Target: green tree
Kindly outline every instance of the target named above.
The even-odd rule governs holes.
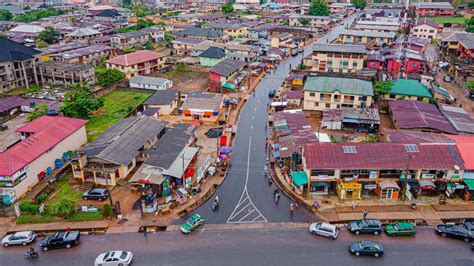
[[[146,42],[146,48],[145,46],[146,50],[154,50],[154,46],[151,40],[148,40],[147,44]]]
[[[107,218],[107,217],[111,217],[113,214],[113,210],[111,206],[109,205],[111,204],[105,204],[102,209],[101,211],[103,216]]]
[[[50,43],[59,36],[59,33],[55,31],[53,27],[49,26],[44,29],[46,30],[41,31],[38,36],[38,39],[48,43]]]
[[[452,2],[451,3],[453,7],[457,7],[461,5],[462,5],[463,1],[462,3],[462,0],[452,0]]]
[[[309,25],[310,21],[308,18],[300,17],[302,18],[298,18],[298,22],[302,24],[303,27],[307,27],[305,26]]]
[[[42,104],[35,107],[34,111],[29,114],[27,120],[30,121],[34,120],[37,118],[47,114],[48,110],[49,110],[49,106],[46,104]]]
[[[468,3],[468,8],[470,9],[474,9],[474,1],[472,1]]]
[[[136,24],[136,28],[137,26],[138,30],[150,27],[154,25],[156,25],[151,21],[143,19],[138,19],[137,23]]]
[[[114,69],[107,69],[104,71],[102,71],[96,74],[97,78],[97,84],[101,85],[102,86],[110,86],[118,82],[120,82],[124,80],[125,76],[123,73],[118,70]]]
[[[136,17],[144,17],[145,15],[145,7],[141,5],[133,5],[131,8],[132,14],[133,12]]]
[[[365,8],[367,4],[366,0],[352,0],[351,3],[353,3],[357,9],[363,9]]]
[[[13,16],[13,15],[9,10],[1,9],[0,12],[0,21],[8,21],[12,20]]]
[[[56,213],[64,218],[68,218],[72,216],[75,212],[75,202],[67,199],[63,199],[58,205],[56,210],[54,210]]]
[[[48,43],[40,39],[37,39],[35,42],[35,47],[38,48],[44,48],[48,47]]]
[[[66,94],[64,100],[64,104],[61,109],[65,116],[77,118],[81,118],[85,119],[89,118],[89,112],[97,110],[102,107],[104,103],[103,97],[97,98],[91,93],[90,86],[86,84],[82,83],[78,83],[71,86],[71,91]]]
[[[381,96],[387,94],[389,94],[394,84],[390,81],[379,81],[374,83],[374,92],[377,99],[380,99]]]
[[[308,11],[308,14],[314,16],[329,16],[329,7],[325,0],[312,0]]]
[[[22,15],[17,16],[13,18],[13,21],[18,22],[30,22],[38,20],[42,18],[61,15],[65,13],[65,11],[53,8],[54,7],[50,7],[46,9],[37,10],[26,13]]]
[[[195,27],[200,28],[205,24],[207,23],[205,22],[197,22],[195,25]]]
[[[165,33],[164,37],[166,42],[170,42],[172,41],[174,37],[172,33],[170,32],[165,32]]]
[[[232,13],[234,10],[233,4],[231,3],[227,3],[221,6],[223,7],[221,8],[223,13],[226,14]]]

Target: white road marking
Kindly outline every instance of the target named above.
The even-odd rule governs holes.
[[[255,118],[255,116],[252,116],[252,120],[256,119]]]
[[[250,130],[254,129],[253,128],[253,125],[251,125]]]
[[[250,167],[250,156],[251,150],[252,136],[250,136],[249,139],[248,155],[247,162],[246,173],[246,177],[243,191],[239,200],[237,204],[231,214],[227,220],[227,223],[249,223],[256,222],[256,219],[260,217],[263,218],[259,222],[268,222],[264,216],[260,212],[256,207],[252,201],[248,193],[247,189],[249,177]],[[242,221],[248,216],[255,211],[259,214],[257,217],[250,221]],[[246,211],[250,212],[243,217],[236,221],[232,221],[244,210],[248,210]],[[238,208],[248,200],[250,202],[242,208]]]

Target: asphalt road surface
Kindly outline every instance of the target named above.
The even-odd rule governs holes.
[[[344,229],[337,240],[330,240],[322,237],[310,235],[305,228],[300,229],[282,228],[267,230],[213,230],[205,227],[189,235],[184,235],[179,232],[159,232],[155,234],[150,234],[146,237],[139,233],[109,234],[101,236],[82,236],[80,245],[69,249],[51,250],[47,252],[40,252],[39,258],[35,260],[27,260],[22,256],[28,247],[16,247],[0,248],[0,265],[58,265],[79,266],[92,265],[97,254],[110,250],[128,250],[133,252],[134,256],[133,265],[227,265],[352,265],[392,265],[469,266],[474,265],[474,252],[470,250],[470,245],[459,240],[445,239],[435,234],[433,229],[427,228],[419,229],[416,237],[395,237],[367,235],[354,236]],[[379,258],[371,257],[356,257],[348,253],[347,247],[350,242],[363,240],[368,239],[380,242],[384,246],[385,255]]]
[[[278,203],[274,202],[273,192],[276,187],[275,184],[270,185],[264,175],[267,155],[265,148],[265,139],[267,135],[266,125],[268,117],[267,105],[272,101],[268,95],[270,90],[279,88],[290,71],[290,68],[294,67],[301,63],[303,55],[301,54],[294,57],[290,57],[282,61],[274,72],[267,74],[258,85],[253,95],[249,97],[240,114],[237,131],[230,163],[230,167],[225,180],[216,193],[219,198],[219,209],[212,212],[211,207],[214,197],[199,208],[196,212],[200,214],[210,223],[246,223],[269,222],[281,222],[290,221],[307,222],[314,221],[317,217],[301,208],[296,209],[294,215],[290,215],[289,207],[291,202],[283,193]],[[336,38],[340,30],[344,29],[345,25],[353,21],[356,15],[352,15],[344,21],[344,25],[339,25],[325,36],[320,39],[315,43],[326,43]],[[303,53],[307,55],[312,52],[312,45],[308,45]]]

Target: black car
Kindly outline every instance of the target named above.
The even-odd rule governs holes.
[[[470,242],[472,239],[472,233],[465,226],[461,225],[451,225],[441,224],[436,227],[436,233],[440,234],[441,236],[446,237],[454,238],[463,240],[466,242]]]
[[[354,221],[350,223],[349,223],[348,227],[349,231],[358,235],[358,234],[362,233],[369,234],[373,234],[377,235],[381,233],[383,230],[380,220],[372,219],[361,219],[363,220]]]
[[[466,220],[463,225],[469,230],[472,232],[470,233],[474,233],[474,220],[470,219],[468,220]]]
[[[93,199],[101,201],[107,199],[110,195],[109,190],[108,190],[104,188],[92,188],[84,193],[82,197],[85,200]]]
[[[269,92],[269,97],[274,97],[276,94],[276,90],[274,89]]]
[[[79,244],[80,239],[80,235],[79,231],[68,231],[64,232],[57,232],[52,235],[53,236],[48,236],[44,238],[40,241],[40,248],[44,251],[46,251],[50,249],[61,248],[70,248],[75,245]]]
[[[357,256],[362,255],[371,255],[377,257],[378,257],[384,254],[384,250],[382,245],[378,243],[371,241],[367,240],[363,240],[365,241],[353,242],[349,245],[349,251],[353,254]]]

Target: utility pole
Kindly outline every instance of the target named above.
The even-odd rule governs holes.
[[[114,204],[113,205],[112,194],[109,188],[108,178],[105,172],[105,168],[103,163],[101,163],[102,167],[103,175],[105,176],[106,186],[109,191],[109,199],[111,207],[113,208]]]
[[[408,176],[410,169],[409,170],[410,164],[410,163],[412,156],[410,153],[408,156],[406,172],[405,171],[405,176],[403,192],[403,203],[405,203],[406,199],[407,195],[406,197],[408,182]]]

